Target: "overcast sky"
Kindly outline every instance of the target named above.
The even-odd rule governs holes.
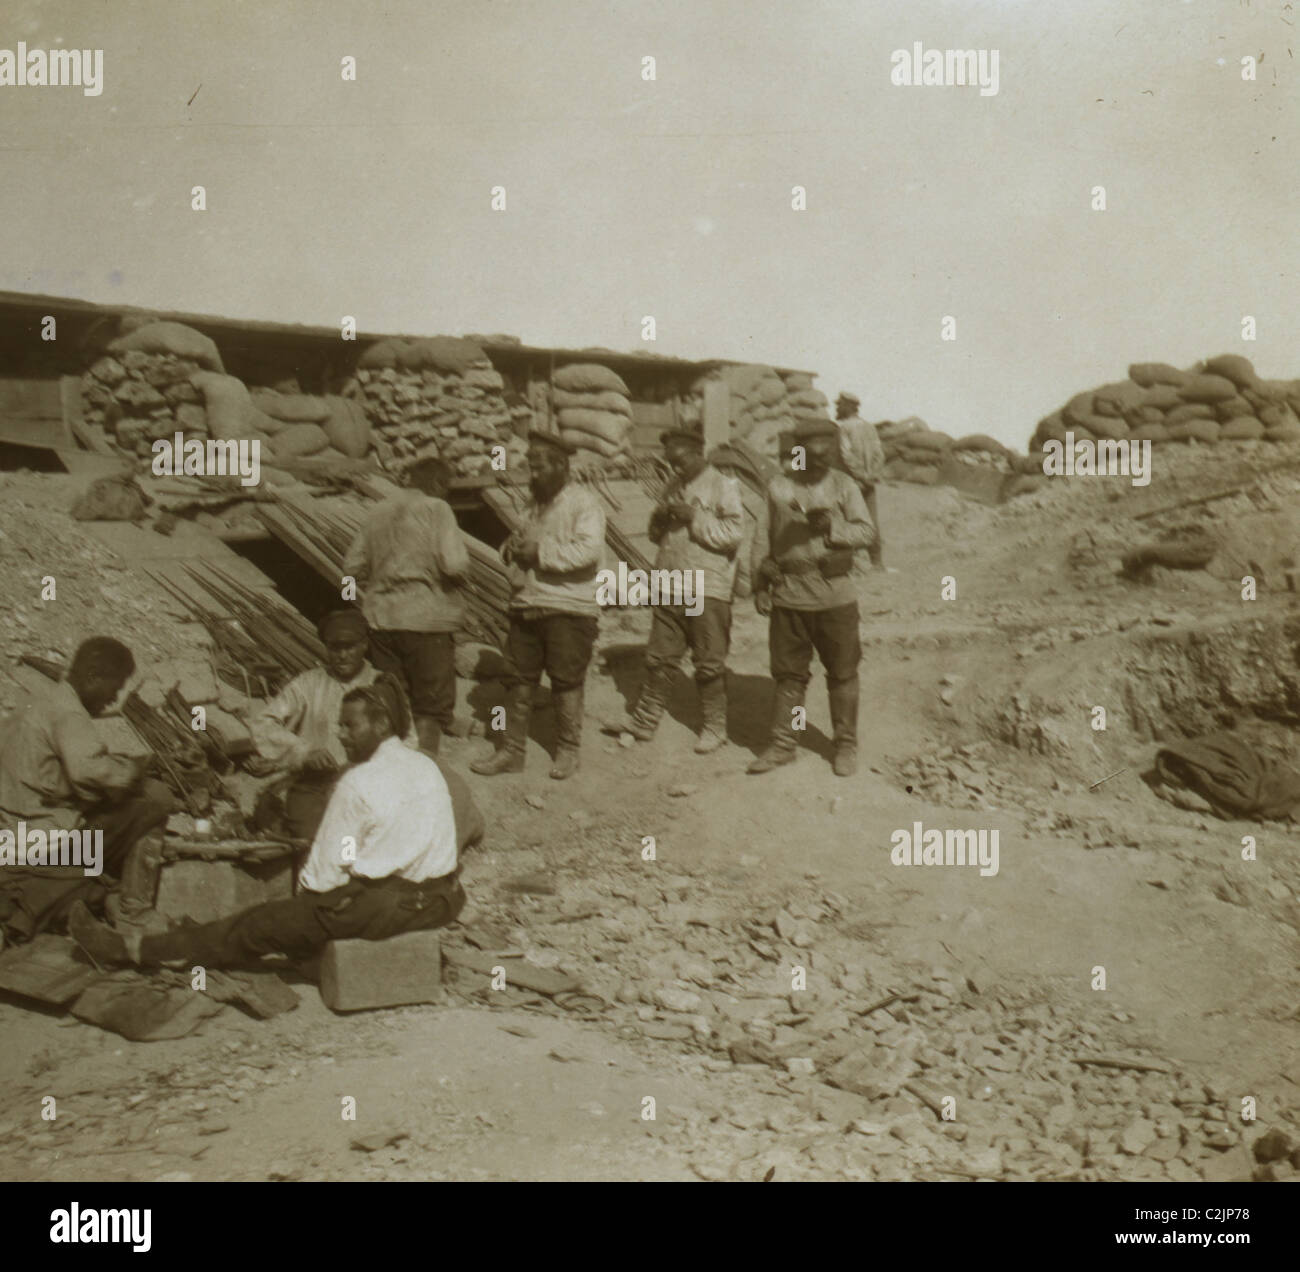
[[[1022,448],[1037,419],[1080,389],[1123,376],[1131,360],[1187,362],[1222,351],[1247,352],[1267,377],[1300,376],[1297,122],[1299,118],[1294,6],[1238,0],[845,0],[693,0],[251,1],[4,2],[0,46],[103,48],[104,93],[92,98],[73,88],[0,87],[0,287],[251,318],[329,324],[350,313],[366,331],[515,333],[526,341],[770,362],[818,371],[823,390],[855,389],[871,419],[917,414],[955,435],[984,431]],[[889,54],[918,40],[927,48],[998,49],[1000,89],[893,86]],[[1263,54],[1256,83],[1242,82],[1240,57]],[[206,186],[208,211],[190,210],[192,186]],[[657,319],[657,342],[640,343],[644,315]],[[1092,186],[1105,186],[1108,211],[1090,210]],[[1259,323],[1254,345],[1240,340],[1244,314]],[[357,58],[357,82],[342,81],[340,58]],[[940,341],[943,316],[957,318],[957,341]],[[507,210],[491,211],[490,189],[505,186]],[[807,188],[807,211],[791,210],[794,185]],[[656,58],[656,80],[642,80],[642,57]]]

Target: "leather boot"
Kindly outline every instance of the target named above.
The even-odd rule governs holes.
[[[529,684],[519,684],[512,687],[507,695],[506,710],[506,726],[500,746],[494,753],[470,764],[471,771],[481,775],[493,775],[505,772],[523,772],[525,763],[525,754],[531,708],[532,690]]]
[[[432,756],[437,756],[443,734],[442,726],[435,717],[418,715],[413,718],[419,744],[420,750]]]
[[[777,683],[768,746],[748,767],[747,772],[751,774],[763,774],[776,767],[793,762],[797,755],[795,734],[793,726],[793,708],[803,705],[805,686],[796,681],[786,680]]]
[[[859,708],[859,681],[856,676],[851,680],[827,688],[828,692],[834,744],[833,769],[836,776],[846,777],[854,775],[857,770],[857,728]]]
[[[724,675],[698,685],[702,717],[701,733],[693,750],[698,754],[709,754],[725,744],[727,729],[727,704],[726,679]]]
[[[554,763],[549,774],[552,779],[565,780],[578,770],[583,721],[584,685],[576,688],[562,691],[551,691],[555,715],[557,745]]]
[[[119,928],[133,928],[149,931],[166,930],[167,924],[154,908],[162,864],[163,831],[159,829],[143,836],[127,851],[117,893],[109,897],[106,908],[114,925]]]
[[[616,736],[629,732],[637,741],[648,742],[653,738],[665,710],[667,699],[676,668],[660,665],[649,668],[635,705],[621,719],[601,725],[601,732]]]

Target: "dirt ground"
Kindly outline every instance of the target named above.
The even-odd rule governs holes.
[[[571,973],[607,1005],[578,1013],[520,991],[478,992],[450,977],[445,1005],[335,1016],[301,980],[298,1009],[261,1023],[229,1007],[182,1041],[137,1044],[13,999],[0,1001],[3,1179],[1179,1179],[1296,1178],[1287,1155],[1300,1144],[1300,1010],[1296,950],[1300,869],[1288,825],[1227,822],[1161,801],[1140,778],[1162,736],[1256,715],[1292,730],[1300,719],[1284,553],[1245,548],[1261,578],[1258,600],[1242,601],[1238,561],[1225,549],[1223,568],[1128,583],[1114,577],[1119,547],[1178,519],[1130,520],[1132,514],[1230,485],[1239,474],[1184,447],[1147,491],[1119,479],[1078,479],[995,510],[941,489],[891,484],[880,495],[889,572],[862,579],[861,775],[831,776],[824,681],[809,692],[809,728],[798,763],[757,778],[743,772],[763,738],[770,699],[764,625],[747,602],[737,607],[728,746],[707,758],[692,754],[693,696],[686,677],[654,742],[628,747],[596,731],[637,686],[643,614],[604,620],[581,773],[563,786],[546,779],[550,710],[537,712],[525,775],[471,779],[489,820],[488,841],[466,859],[464,925],[494,929],[536,963]],[[892,865],[891,834],[914,824],[999,831],[1000,870]],[[1180,515],[1231,542],[1247,516],[1262,519],[1253,543],[1279,543],[1294,485],[1279,477],[1261,496],[1209,503]],[[461,685],[479,722],[501,697],[494,684]],[[448,741],[445,760],[464,772],[484,740]],[[1242,835],[1258,837],[1258,861],[1241,860]],[[57,1097],[57,1120],[40,1119],[44,1096]],[[356,1121],[340,1117],[343,1097],[356,1098]],[[1105,732],[1092,728],[1094,706],[1107,708]]]

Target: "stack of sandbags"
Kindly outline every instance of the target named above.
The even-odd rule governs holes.
[[[794,426],[785,383],[773,368],[758,363],[723,367],[721,374],[728,385],[730,400],[730,421],[733,438],[747,440],[754,434],[760,450],[768,438]]]
[[[938,469],[945,455],[955,443],[949,434],[930,429],[926,423],[916,416],[897,422],[887,421],[876,427],[884,449],[886,460],[884,475],[886,479],[933,485],[938,479]]]
[[[302,394],[294,384],[279,388],[257,387],[250,390],[250,402],[254,412],[254,428],[268,438],[267,446],[273,457],[282,459],[314,456],[364,458],[371,449],[370,426],[360,401],[356,397]]]
[[[177,431],[205,440],[209,431],[201,392],[192,381],[194,374],[219,374],[223,367],[215,343],[198,331],[178,323],[157,321],[140,324],[126,320],[117,336],[82,375],[83,422],[103,432],[107,441],[125,451],[144,456],[150,455],[153,440],[172,438]]]
[[[475,475],[491,469],[492,448],[526,432],[532,414],[524,403],[507,404],[504,383],[479,344],[452,336],[410,340],[381,340],[368,347],[358,360],[355,378],[343,386],[342,396],[359,402],[370,425],[372,443],[383,466],[400,471],[418,459],[436,455],[449,462],[459,475]]]
[[[562,439],[582,451],[593,453],[608,461],[620,460],[629,453],[632,424],[632,410],[628,388],[620,376],[610,368],[597,363],[573,363],[555,370],[552,381],[552,403],[555,409],[557,425]]]
[[[1112,439],[1119,440],[1211,443],[1266,440],[1271,442],[1300,441],[1300,381],[1266,381],[1259,378],[1247,357],[1224,353],[1183,371],[1165,363],[1137,363],[1130,366],[1128,379],[1075,395],[1062,408],[1039,422],[1031,440],[1031,451],[1039,451],[1047,440],[1065,441],[1067,430],[1078,440]]]

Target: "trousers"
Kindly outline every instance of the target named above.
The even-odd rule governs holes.
[[[456,698],[456,676],[453,635],[448,632],[384,631],[372,630],[370,634],[370,659],[378,671],[394,674],[406,686],[412,715],[434,718],[446,731],[452,727]]]
[[[646,655],[647,670],[652,672],[659,667],[675,667],[688,648],[692,655],[697,684],[706,684],[725,674],[730,637],[732,610],[729,602],[705,597],[701,614],[694,616],[686,615],[684,606],[657,607],[653,610],[651,630]]]
[[[305,892],[288,899],[264,903],[223,919],[144,938],[141,945],[141,963],[153,964],[175,960],[213,968],[236,966],[276,952],[298,959],[307,958],[332,940],[355,939],[379,940],[413,931],[442,927],[454,921],[465,904],[466,896],[455,874],[417,884],[395,877],[374,880],[357,878],[326,893]]]

